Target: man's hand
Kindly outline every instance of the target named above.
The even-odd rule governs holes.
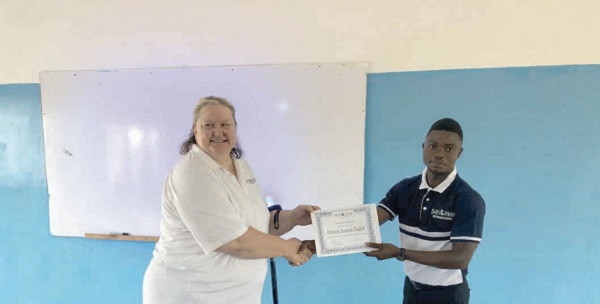
[[[300,266],[304,264],[309,260],[312,255],[310,251],[306,249],[302,249],[303,245],[301,241],[296,238],[292,238],[286,241],[289,247],[294,249],[288,249],[287,254],[283,256],[288,261],[289,265],[296,266]]]
[[[376,248],[377,250],[367,252],[363,253],[367,256],[377,258],[377,260],[383,260],[391,258],[395,258],[399,254],[400,250],[399,248],[392,244],[386,243],[377,243],[367,242],[366,245],[372,248]]]
[[[300,249],[301,250],[309,250],[312,254],[316,254],[316,245],[314,240],[304,240],[303,242],[302,240],[302,245]]]
[[[315,245],[314,240],[304,240],[306,241],[302,241],[302,243],[298,250],[298,255],[302,256],[303,262],[301,263],[297,263],[290,261],[288,261],[289,265],[294,266],[300,266],[307,262],[316,252],[316,248]]]

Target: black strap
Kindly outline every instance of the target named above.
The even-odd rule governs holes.
[[[273,226],[274,224],[274,229],[279,229],[279,215],[281,211],[282,210],[277,210],[274,215],[274,221]]]

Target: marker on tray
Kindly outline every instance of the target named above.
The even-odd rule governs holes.
[[[112,236],[126,236],[130,234],[126,232],[125,232],[110,232],[109,234]]]

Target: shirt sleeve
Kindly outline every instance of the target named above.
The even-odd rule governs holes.
[[[483,198],[476,192],[467,193],[458,193],[457,195],[455,203],[455,215],[451,235],[451,242],[481,242],[482,238],[483,225],[485,212],[485,204]]]
[[[386,211],[390,216],[390,220],[392,220],[398,215],[399,211],[399,194],[402,187],[402,182],[398,182],[388,191],[386,195],[381,201],[378,206],[380,208]]]
[[[225,244],[241,236],[247,231],[248,227],[240,216],[230,200],[225,186],[211,169],[202,167],[188,162],[185,166],[180,166],[174,171],[172,184],[174,203],[181,219],[205,253],[211,252]]]

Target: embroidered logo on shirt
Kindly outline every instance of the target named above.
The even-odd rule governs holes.
[[[254,184],[256,181],[256,179],[254,178],[250,178],[252,179],[248,179],[247,178],[246,183],[250,184]]]
[[[432,216],[435,218],[443,220],[453,220],[453,218],[455,215],[455,213],[441,209],[432,209],[431,212]]]

